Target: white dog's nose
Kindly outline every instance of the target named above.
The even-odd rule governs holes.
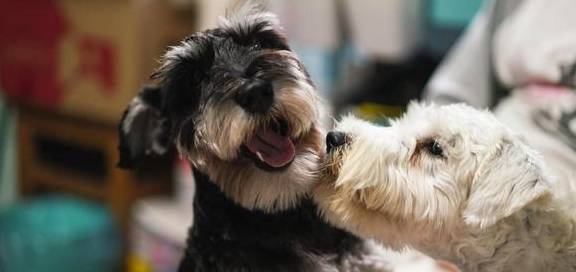
[[[337,147],[343,145],[346,141],[347,137],[345,133],[342,132],[332,131],[327,134],[326,139],[326,146],[327,152],[329,152],[335,147]]]

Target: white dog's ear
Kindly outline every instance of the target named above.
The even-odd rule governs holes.
[[[505,141],[482,161],[480,166],[475,175],[471,185],[468,200],[463,214],[466,224],[470,226],[484,228],[492,225],[500,220],[509,216],[532,202],[547,198],[550,194],[550,187],[539,155],[532,149],[520,142]]]

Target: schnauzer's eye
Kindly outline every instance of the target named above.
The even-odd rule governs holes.
[[[260,50],[262,47],[259,43],[255,43],[251,45],[250,50]]]
[[[428,152],[432,155],[441,157],[442,155],[443,157],[443,150],[440,144],[436,140],[432,140],[426,144],[426,148]]]

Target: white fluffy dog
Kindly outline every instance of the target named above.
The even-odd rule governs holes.
[[[393,246],[410,246],[435,258],[450,260],[466,271],[576,271],[576,224],[565,202],[557,197],[556,187],[537,153],[487,111],[479,111],[464,105],[439,106],[412,104],[402,118],[393,121],[389,127],[381,127],[350,117],[345,117],[327,137],[328,152],[322,179],[314,194],[328,220],[362,236],[374,238]]]

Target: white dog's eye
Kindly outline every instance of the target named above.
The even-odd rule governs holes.
[[[441,157],[442,155],[443,157],[443,150],[440,144],[435,140],[431,140],[426,144],[426,148],[428,152],[432,155]]]

